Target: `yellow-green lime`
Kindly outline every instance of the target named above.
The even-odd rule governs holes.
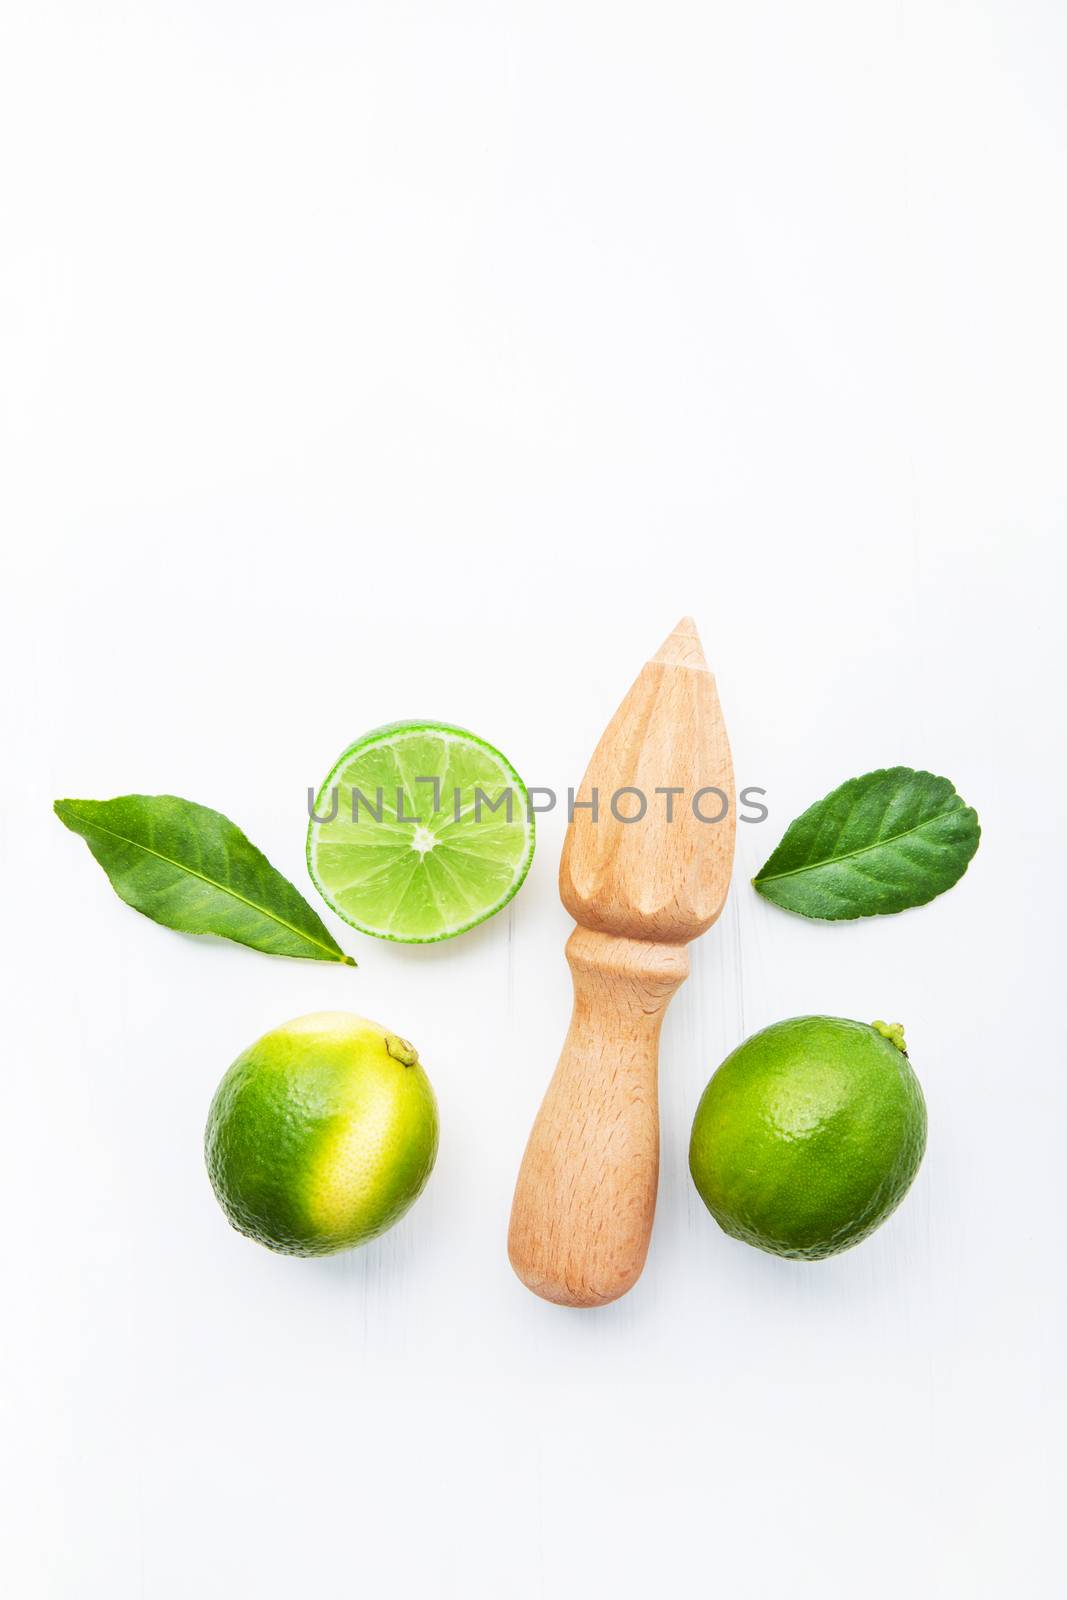
[[[434,1092],[411,1044],[375,1023],[342,1011],[302,1016],[266,1034],[239,1056],[224,1076],[210,1108],[205,1139],[206,1164],[218,1201],[236,1229],[277,1252],[316,1257],[359,1245],[387,1230],[406,1212],[424,1188],[435,1161],[438,1144],[438,1116]]]
[[[904,1197],[920,1165],[926,1143],[927,1117],[922,1091],[908,1059],[900,1024],[867,1024],[828,1016],[807,1016],[779,1022],[750,1037],[728,1056],[706,1086],[693,1122],[689,1166],[698,1191],[713,1216],[728,1234],[777,1255],[808,1260],[822,1259],[861,1242],[884,1221]]]
[[[462,933],[497,913],[516,893],[528,872],[534,849],[534,823],[526,789],[512,765],[497,749],[465,730],[445,723],[398,722],[373,730],[351,745],[335,764],[319,790],[309,824],[307,850],[308,872],[325,901],[344,919],[362,932],[401,942],[434,942]]]

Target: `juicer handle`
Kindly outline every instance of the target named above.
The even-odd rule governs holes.
[[[573,1015],[561,1056],[533,1127],[518,1176],[508,1239],[509,1258],[517,1275],[535,1293],[558,1304],[585,1308],[609,1303],[625,1293],[639,1277],[647,1254],[655,1209],[659,1161],[658,1088],[658,1042],[663,1015],[673,993],[690,971],[686,947],[633,940],[577,927],[565,949],[575,985]]]

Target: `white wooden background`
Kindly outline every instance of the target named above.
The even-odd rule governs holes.
[[[1053,0],[692,3],[255,0],[6,0],[0,12],[4,809],[3,1386],[0,1572],[12,1600],[268,1600],[324,1594],[500,1600],[667,1594],[1053,1600],[1063,1576],[1050,1522],[1062,1499],[1063,1311],[1062,602],[1067,420],[1067,12]],[[306,794],[347,741],[380,721],[419,713],[465,723],[501,745],[531,783],[575,783],[609,714],[648,652],[691,610],[717,672],[741,781],[768,788],[771,821],[741,828],[735,890],[668,1017],[663,1044],[663,1175],[647,1273],[629,1299],[598,1313],[566,1313],[530,1298],[509,1272],[503,1242],[516,1165],[567,1022],[566,919],[554,893],[562,818],[545,819],[532,875],[512,910],[471,936],[425,951],[350,938],[359,971],[286,962],[165,932],[119,904],[86,851],[49,813],[53,796],[172,790],[225,809],[300,883]],[[720,1235],[687,1180],[687,1129],[705,1079],[747,1031],[810,1010],[902,1020],[930,1106],[930,1152],[904,1209],[859,1250],[819,1266],[778,1262]],[[201,1130],[214,1085],[237,1051],[275,1022],[324,1006],[362,1010],[417,1041],[442,1103],[442,1153],[426,1197],[393,1233],[362,1251],[314,1264],[270,1256],[227,1229],[202,1171]],[[852,926],[811,926],[760,903],[746,882],[797,811],[848,775],[898,761],[947,773],[981,813],[984,843],[960,887],[923,911]]]

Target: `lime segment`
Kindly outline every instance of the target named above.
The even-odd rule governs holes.
[[[311,878],[329,906],[354,927],[377,937],[413,943],[436,942],[466,931],[499,911],[515,895],[529,869],[534,847],[534,827],[525,785],[502,753],[464,729],[441,723],[404,722],[373,730],[344,751],[318,792],[308,832],[307,857]]]

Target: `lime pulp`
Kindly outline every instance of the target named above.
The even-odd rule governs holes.
[[[491,917],[512,899],[528,872],[534,849],[534,825],[525,785],[502,753],[466,730],[446,723],[398,722],[372,731],[345,750],[318,791],[308,831],[307,862],[312,880],[330,907],[355,928],[377,937],[408,943],[435,942],[462,933]]]

